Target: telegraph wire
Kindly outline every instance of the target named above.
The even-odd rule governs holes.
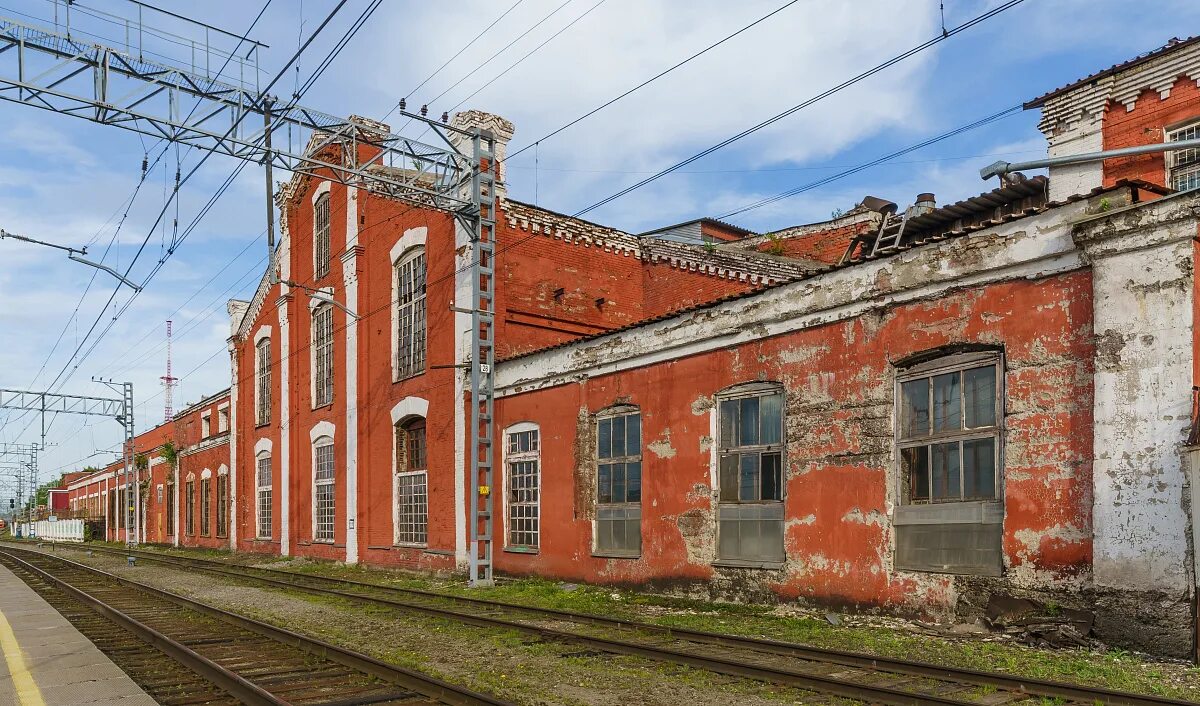
[[[1023,0],[1009,0],[1002,4],[885,61],[853,77],[763,121],[633,184],[574,213],[572,217],[578,217],[597,209],[661,178],[794,114],[799,111],[860,82],[975,26],[1025,1]]]

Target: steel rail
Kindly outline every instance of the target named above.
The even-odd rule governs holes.
[[[283,628],[253,619],[195,600],[52,554],[25,549],[6,546],[0,549],[0,554],[29,567],[71,592],[77,591],[86,597],[82,591],[13,555],[12,552],[35,554],[165,600],[185,608],[234,625],[267,638],[407,688],[443,703],[455,706],[516,706],[511,702],[446,682],[410,669],[387,663],[370,656]],[[276,701],[249,703],[288,703]]]
[[[191,649],[141,622],[79,588],[11,554],[4,550],[1,554],[25,570],[52,584],[113,622],[129,630],[146,642],[220,687],[244,703],[260,706],[287,706],[288,702],[281,700],[237,674],[219,665]]]
[[[1194,702],[1166,697],[1114,690],[963,668],[949,667],[930,663],[806,645],[782,641],[663,626],[631,620],[509,603],[504,601],[468,597],[423,590],[260,567],[248,567],[211,560],[150,552],[91,547],[105,553],[132,555],[161,563],[200,569],[215,574],[248,579],[291,589],[296,588],[396,606],[398,602],[359,594],[302,586],[295,580],[308,580],[475,605],[486,608],[518,611],[560,620],[656,634],[704,644],[737,648],[783,656],[982,686],[990,686],[1035,697],[1060,698],[1116,706],[1188,706]],[[283,581],[255,575],[249,572],[268,573],[288,577],[291,581]],[[424,610],[424,606],[398,603],[402,607]],[[457,611],[445,611],[454,619]]]

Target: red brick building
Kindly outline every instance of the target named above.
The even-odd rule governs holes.
[[[1195,247],[1200,166],[1189,151],[1052,168],[1048,177],[1014,177],[995,190],[946,206],[924,193],[905,209],[876,198],[831,220],[758,235],[708,218],[635,235],[502,197],[497,229],[496,567],[499,571],[595,582],[661,586],[719,597],[782,599],[957,619],[975,614],[995,594],[1017,594],[1093,609],[1102,638],[1163,653],[1188,654],[1195,636],[1192,470],[1196,345]],[[180,452],[172,493],[162,463],[149,463],[150,484],[177,504],[146,500],[147,540],[430,569],[461,569],[467,560],[466,379],[470,316],[450,307],[469,298],[470,241],[448,213],[317,176],[296,176],[277,193],[282,225],[275,272],[266,272],[251,302],[230,302],[231,390],[182,413],[168,429]],[[1200,42],[1187,39],[1036,99],[1052,156],[1187,138],[1200,122]],[[453,125],[489,129],[506,145],[514,127],[497,116],[472,111],[454,116]],[[82,502],[103,498],[117,480],[103,473],[70,486]],[[180,506],[209,520],[209,534],[177,518]],[[161,426],[138,443],[148,453],[168,440]]]

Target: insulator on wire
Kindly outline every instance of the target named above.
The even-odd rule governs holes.
[[[401,98],[399,102],[399,109],[403,112],[406,108],[406,100],[405,98]]]
[[[420,115],[423,117],[427,116],[428,112],[428,106],[423,104],[420,110]]]
[[[148,170],[148,156],[144,155],[142,162],[141,170],[144,177]]]
[[[448,112],[444,111],[441,117],[441,120],[444,124],[449,122],[448,121],[449,117]]]

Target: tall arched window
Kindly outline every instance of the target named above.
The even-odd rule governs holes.
[[[185,483],[185,533],[189,536],[195,535],[195,509],[196,497],[195,478],[193,474],[189,474]]]
[[[270,338],[263,337],[256,345],[256,425],[265,425],[271,422],[271,380],[272,374],[270,358],[271,348]]]
[[[333,438],[327,437],[319,437],[313,442],[314,477],[313,510],[313,540],[319,542],[334,542],[334,535],[336,507],[335,492],[335,459]]]
[[[273,499],[271,457],[269,453],[263,452],[256,457],[256,481],[257,537],[261,539],[270,539],[272,535],[272,503]]]
[[[314,271],[316,280],[329,274],[331,256],[330,229],[330,194],[326,192],[318,197],[314,205]]]
[[[426,420],[420,416],[401,421],[395,428],[395,494],[396,502],[394,542],[399,545],[426,545],[428,540],[428,481],[426,449]]]
[[[211,489],[212,483],[210,470],[205,469],[201,476],[200,485],[200,532],[201,536],[209,536],[211,531]]]
[[[334,370],[333,329],[333,307],[329,304],[324,304],[315,308],[312,319],[313,341],[314,381],[314,406],[318,407],[331,404],[333,397]]]
[[[229,516],[229,477],[227,468],[223,465],[218,472],[216,487],[216,536],[223,538],[228,536]]]
[[[784,479],[784,391],[781,385],[770,383],[751,383],[726,390],[718,395],[718,472],[719,496],[718,519],[718,561],[753,565],[782,562],[784,558],[784,512],[783,501]]]
[[[169,472],[166,481],[165,495],[166,501],[166,534],[169,536],[175,536],[175,512],[177,499],[176,496],[176,489],[173,474]]]
[[[412,248],[395,266],[397,319],[396,362],[396,374],[398,380],[424,372],[426,359],[426,264],[424,247]]]

